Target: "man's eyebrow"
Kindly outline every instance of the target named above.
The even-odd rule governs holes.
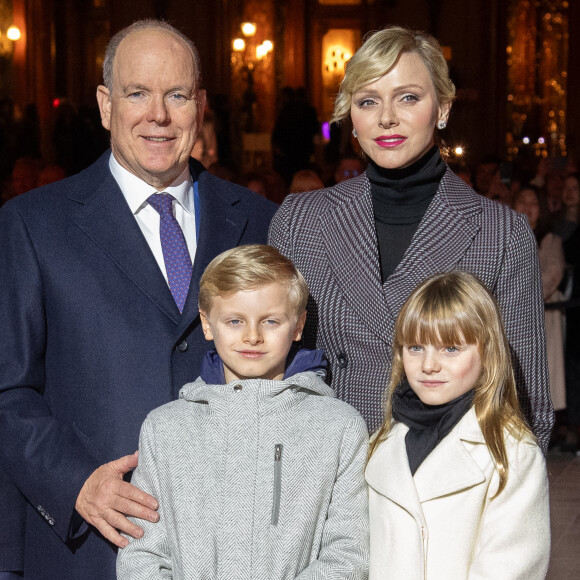
[[[122,92],[125,94],[136,91],[144,91],[148,90],[146,86],[141,84],[129,84],[122,87]]]
[[[195,93],[195,88],[194,86],[182,85],[178,85],[180,86],[176,86],[169,88],[166,92],[166,93],[177,92],[182,92],[191,94]]]
[[[196,90],[194,86],[182,85],[178,85],[165,90],[164,95],[169,95],[173,93],[182,93],[187,96],[188,99],[193,99],[196,95]],[[134,84],[128,84],[123,86],[121,90],[121,95],[129,95],[135,92],[148,92],[151,90],[150,87],[140,83],[136,83]]]

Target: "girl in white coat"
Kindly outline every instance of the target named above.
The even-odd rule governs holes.
[[[435,276],[422,283],[408,299],[397,318],[393,351],[393,367],[387,395],[385,421],[372,442],[366,476],[370,494],[371,550],[370,579],[457,579],[494,578],[527,580],[545,578],[549,561],[550,541],[548,483],[544,458],[519,408],[509,348],[496,301],[473,275],[456,271]]]

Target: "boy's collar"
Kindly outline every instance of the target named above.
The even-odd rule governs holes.
[[[322,370],[326,370],[327,366],[327,362],[323,351],[319,350],[307,349],[293,346],[286,360],[286,370],[284,374],[283,380],[302,372]],[[223,363],[216,350],[214,349],[206,353],[201,365],[200,376],[206,384],[225,384],[225,377]]]
[[[320,370],[326,371],[327,367],[327,360],[322,350],[301,348],[301,346],[293,345],[287,358],[286,363],[286,369],[284,375],[283,380],[287,379],[301,372],[314,372]]]
[[[206,353],[201,365],[200,375],[206,384],[225,384],[225,377],[223,364],[216,350],[212,349]]]

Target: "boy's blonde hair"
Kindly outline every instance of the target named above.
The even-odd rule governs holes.
[[[438,42],[434,37],[426,33],[397,26],[391,26],[373,33],[367,37],[363,44],[346,64],[345,75],[340,85],[340,89],[335,101],[334,113],[330,122],[339,122],[349,117],[353,94],[385,75],[395,66],[401,54],[406,53],[416,53],[425,65],[432,80],[438,105],[440,106],[452,103],[455,97],[455,87],[449,76],[448,66]]]
[[[240,246],[226,251],[220,254],[212,260],[201,277],[198,301],[199,309],[207,315],[211,311],[212,301],[215,296],[227,296],[239,291],[252,290],[262,286],[274,283],[278,283],[288,287],[289,293],[289,299],[298,317],[305,311],[309,293],[307,285],[303,277],[290,260],[284,256],[275,248],[267,245],[253,244]]]
[[[405,377],[402,355],[404,345],[417,344],[433,344],[454,345],[462,343],[477,344],[481,359],[482,369],[480,377],[474,386],[473,406],[486,443],[490,451],[500,478],[497,495],[503,490],[507,481],[509,467],[504,437],[504,429],[519,440],[526,436],[533,438],[519,407],[509,345],[503,326],[500,310],[494,297],[476,277],[466,272],[455,271],[433,276],[418,286],[408,299],[399,313],[395,327],[392,370],[386,396],[385,411],[385,421],[372,441],[370,455],[386,439],[393,423],[392,410],[393,393]]]

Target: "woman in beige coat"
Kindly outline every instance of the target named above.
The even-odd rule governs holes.
[[[566,265],[561,237],[550,230],[550,216],[547,202],[541,189],[529,186],[521,189],[515,197],[512,204],[514,210],[527,216],[529,223],[538,243],[538,254],[542,278],[543,299],[545,303],[558,302],[564,299],[559,287],[564,275]],[[566,408],[566,395],[564,361],[564,335],[562,310],[551,309],[545,311],[546,338],[551,397],[555,411],[560,411]]]
[[[519,410],[507,341],[496,302],[480,282],[470,274],[458,271],[435,276],[419,286],[403,307],[396,323],[393,368],[388,394],[384,424],[373,440],[365,478],[369,486],[370,539],[370,580],[402,579],[457,580],[489,578],[543,580],[548,568],[550,541],[548,486],[545,460]]]

